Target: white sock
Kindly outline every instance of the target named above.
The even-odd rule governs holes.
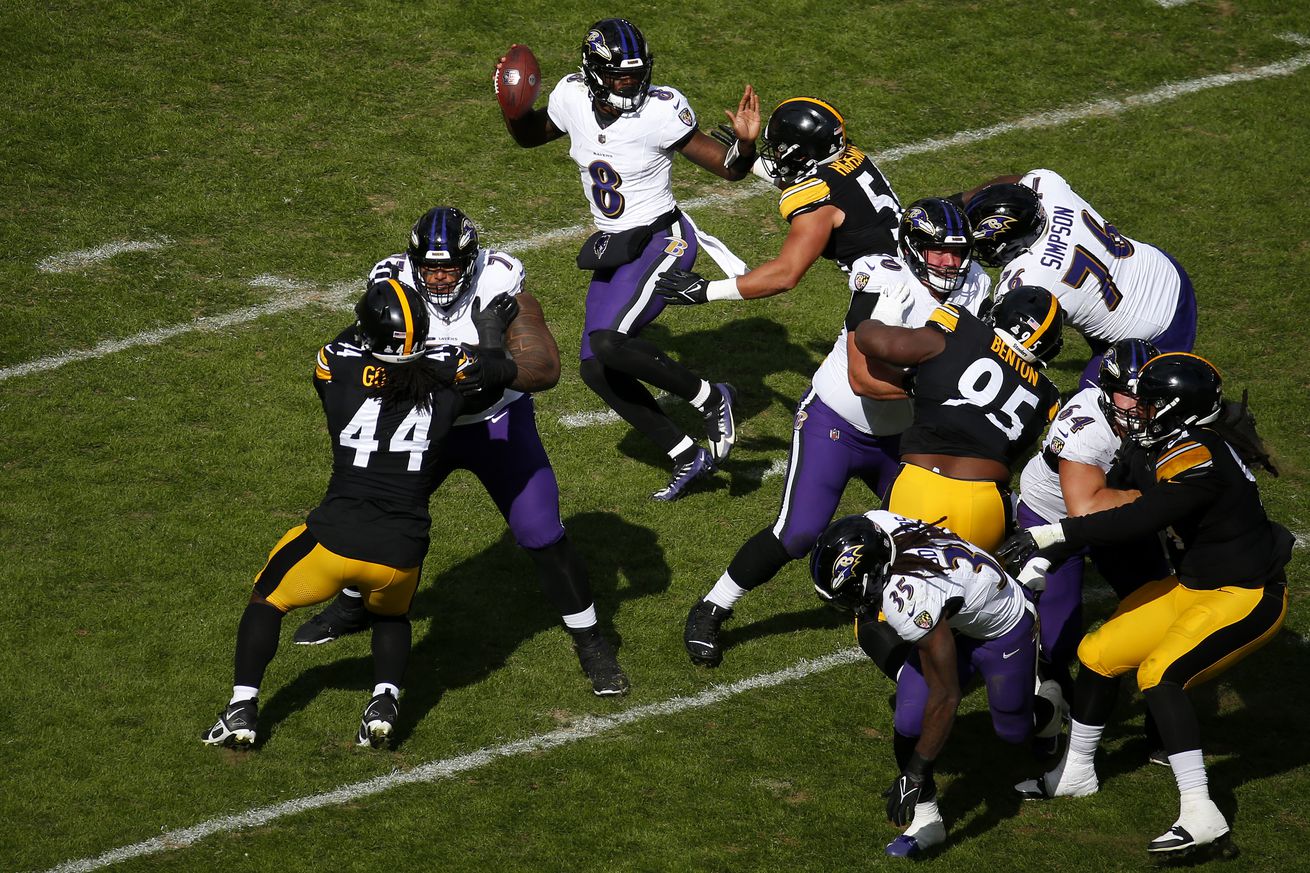
[[[705,406],[713,390],[711,384],[705,380],[701,380],[700,386],[698,392],[690,403],[700,411],[705,412]]]
[[[1208,778],[1200,749],[1182,751],[1167,758],[1172,769],[1180,792],[1180,796],[1185,803],[1188,799],[1209,800],[1208,787]]]
[[[1087,725],[1072,718],[1070,729],[1068,748],[1065,759],[1065,768],[1090,771],[1094,771],[1094,757],[1104,729],[1104,725],[1097,726]]]
[[[373,696],[377,696],[384,693],[388,693],[398,700],[400,693],[400,689],[394,684],[384,682],[376,684],[373,690]]]
[[[562,616],[562,619],[567,628],[571,630],[582,630],[596,625],[598,620],[593,602],[585,610],[575,613]]]
[[[248,700],[255,700],[258,696],[259,691],[258,687],[253,686],[233,685],[233,693],[229,705]]]
[[[737,601],[746,594],[747,590],[738,586],[726,571],[719,579],[704,599],[716,605],[726,609],[732,609]]]
[[[669,450],[667,454],[671,458],[675,459],[695,445],[694,441],[689,437],[685,436],[673,448]]]

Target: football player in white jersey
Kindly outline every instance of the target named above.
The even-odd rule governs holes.
[[[852,297],[843,327],[832,349],[813,376],[812,385],[798,403],[780,511],[774,523],[745,542],[710,591],[691,608],[684,629],[684,644],[693,663],[714,667],[722,660],[721,628],[742,596],[773,578],[787,563],[805,555],[832,518],[848,482],[858,477],[882,500],[899,470],[899,436],[912,421],[912,403],[896,388],[896,399],[876,399],[889,374],[854,347],[854,328],[868,317],[890,285],[914,287],[902,297],[909,300],[896,316],[912,326],[923,326],[940,297],[975,312],[987,298],[990,280],[985,271],[971,266],[972,243],[962,211],[947,200],[921,200],[909,205],[900,224],[901,255],[880,255],[857,260],[851,280]],[[895,675],[894,656],[889,652],[888,675]],[[936,221],[930,234],[924,229],[930,218]]]
[[[1080,516],[1132,502],[1140,492],[1112,488],[1106,478],[1127,434],[1126,415],[1136,407],[1135,388],[1142,366],[1158,353],[1151,343],[1136,338],[1116,342],[1101,361],[1097,387],[1083,388],[1066,402],[1052,422],[1041,450],[1030,459],[1020,474],[1016,520],[1022,529],[1052,523],[1069,516]],[[1134,547],[1085,550],[1047,571],[1044,592],[1038,605],[1044,674],[1058,681],[1067,698],[1073,697],[1070,669],[1083,633],[1082,609],[1083,557],[1086,552],[1121,600],[1144,583],[1168,575],[1169,567],[1159,539],[1153,535]]]
[[[1195,295],[1189,276],[1173,257],[1155,246],[1126,237],[1071,188],[1059,174],[1040,168],[1021,176],[1002,176],[962,197],[974,231],[979,258],[988,265],[1001,268],[997,296],[1018,285],[1039,285],[1055,294],[1065,312],[1066,322],[1079,330],[1094,353],[1083,373],[1081,387],[1095,386],[1100,359],[1112,343],[1129,338],[1147,339],[1162,351],[1191,351],[1196,337],[1197,316]]]
[[[703,379],[637,334],[660,314],[666,303],[655,291],[656,276],[671,266],[690,270],[702,245],[731,276],[745,272],[745,265],[720,242],[702,231],[678,207],[671,188],[671,167],[675,151],[718,176],[734,181],[747,178],[756,156],[755,142],[760,130],[758,99],[748,85],[736,113],[728,112],[737,140],[731,149],[698,130],[696,116],[683,95],[671,86],[651,86],[653,57],[641,32],[625,19],[608,18],[592,25],[581,47],[581,68],[555,85],[545,110],[532,108],[517,117],[504,116],[511,135],[520,146],[537,147],[566,135],[597,230],[585,243],[578,257],[579,268],[592,271],[580,354],[582,378],[607,404],[671,458],[675,469],[668,485],[652,494],[656,500],[675,500],[696,480],[710,475],[728,455],[736,438],[731,386]],[[705,418],[710,450],[701,447],[659,408],[646,385],[655,386],[694,405]]]
[[[430,486],[433,491],[456,469],[465,469],[477,476],[506,520],[516,541],[535,562],[542,591],[559,611],[597,696],[626,695],[630,683],[617,662],[612,645],[600,634],[593,597],[582,560],[574,550],[562,524],[557,481],[537,430],[531,393],[554,387],[561,373],[558,350],[539,302],[525,289],[523,264],[507,253],[480,247],[476,227],[460,209],[441,206],[430,210],[413,226],[407,250],[379,261],[370,274],[370,282],[390,278],[417,290],[426,299],[429,318],[428,346],[477,346],[477,365],[462,372],[456,386],[464,396],[464,409],[442,446]],[[323,643],[368,625],[357,591],[348,589],[325,610],[297,629],[295,641],[301,644]]]
[[[979,674],[986,685],[993,726],[1000,739],[1016,744],[1027,742],[1038,723],[1043,733],[1058,725],[1064,705],[1052,683],[1036,698],[1036,615],[1029,595],[990,555],[945,529],[882,510],[839,518],[820,535],[811,558],[811,573],[817,593],[826,602],[856,614],[857,638],[867,648],[863,633],[872,626],[889,626],[913,648],[897,678],[893,747],[900,774],[886,793],[888,818],[899,827],[909,827],[886,846],[888,856],[912,857],[945,840],[946,832],[937,801],[932,767],[944,748],[965,686]],[[877,620],[880,610],[887,622]]]

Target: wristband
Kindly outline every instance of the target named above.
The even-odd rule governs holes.
[[[724,167],[734,172],[746,175],[750,173],[756,158],[755,148],[753,143],[749,154],[742,154],[741,148],[742,142],[739,138],[729,146],[724,159]]]
[[[1061,543],[1065,542],[1065,534],[1061,523],[1041,525],[1028,528],[1028,533],[1032,536],[1033,541],[1039,550]]]
[[[739,301],[744,299],[737,287],[736,277],[708,282],[706,292],[706,299],[710,301],[723,300]]]
[[[904,770],[905,773],[915,776],[921,777],[925,779],[929,778],[932,772],[934,762],[923,758],[916,750],[911,756]]]

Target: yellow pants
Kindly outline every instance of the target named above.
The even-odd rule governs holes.
[[[367,609],[375,614],[393,616],[402,615],[408,610],[419,580],[420,567],[398,568],[347,558],[324,548],[302,524],[287,532],[269,554],[267,562],[255,578],[255,591],[269,603],[284,613],[292,609],[324,602],[348,586],[360,589]]]
[[[909,463],[903,464],[889,491],[885,508],[894,513],[931,523],[938,522],[965,540],[992,553],[1005,539],[1009,517],[1008,496],[996,482],[953,479]]]
[[[1254,589],[1231,586],[1210,590],[1189,589],[1172,576],[1145,585],[1125,598],[1112,616],[1099,628],[1085,636],[1078,649],[1079,659],[1084,666],[1110,678],[1136,669],[1139,688],[1145,690],[1167,680],[1188,688],[1212,678],[1268,642],[1282,625],[1288,608],[1285,584]]]

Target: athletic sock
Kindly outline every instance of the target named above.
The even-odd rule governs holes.
[[[737,584],[726,571],[715,584],[710,591],[703,599],[725,609],[732,609],[740,598],[748,592]]]

